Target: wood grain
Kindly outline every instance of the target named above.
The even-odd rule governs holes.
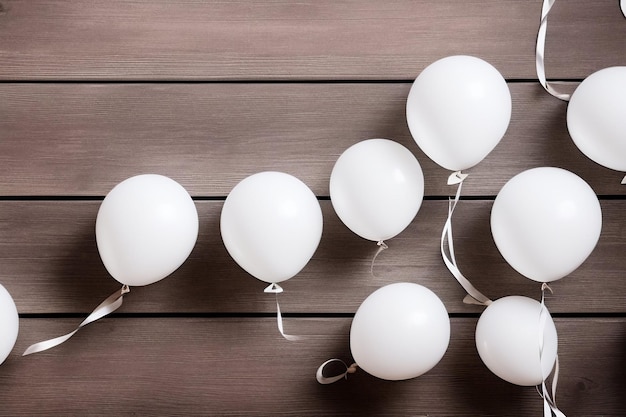
[[[0,0],[0,282],[12,293],[21,315],[19,340],[12,354],[0,367],[0,416],[179,415],[320,415],[541,416],[541,400],[533,388],[510,385],[491,374],[477,356],[473,332],[482,307],[462,304],[463,290],[443,265],[438,245],[453,188],[445,185],[449,173],[429,160],[414,142],[406,126],[405,103],[412,80],[430,63],[447,55],[468,54],[488,60],[506,77],[513,97],[513,115],[508,131],[496,148],[470,172],[454,217],[455,249],[460,270],[483,292],[494,299],[513,293],[539,299],[539,285],[519,275],[501,257],[490,234],[489,219],[494,197],[507,180],[523,170],[539,166],[559,166],[582,176],[600,197],[603,214],[603,233],[594,252],[575,273],[551,285],[555,292],[546,299],[559,331],[561,370],[557,404],[569,416],[626,416],[626,303],[626,237],[623,174],[596,165],[577,150],[566,131],[567,104],[548,95],[536,82],[534,47],[542,3],[517,0],[472,0],[454,3],[431,0],[382,2],[374,0],[319,1],[123,0],[80,2],[64,0]],[[171,276],[153,285],[133,288],[116,315],[85,327],[64,345],[26,358],[19,355],[29,344],[72,331],[89,311],[120,286],[102,266],[95,242],[95,219],[102,197],[122,179],[148,172],[168,175],[181,183],[195,198],[201,222],[199,240],[188,261]],[[289,343],[276,331],[275,298],[262,292],[265,285],[242,270],[225,251],[218,228],[223,199],[240,179],[263,170],[285,171],[302,179],[320,199],[325,221],[320,247],[303,271],[285,284],[280,298],[287,333],[307,336],[303,342]],[[441,297],[452,317],[452,340],[442,363],[422,377],[402,382],[381,381],[362,371],[332,386],[319,386],[313,376],[318,365],[332,356],[351,361],[348,339],[351,317],[365,297],[382,285],[400,281],[423,283]],[[425,174],[426,198],[414,222],[370,265],[378,246],[351,233],[337,217],[328,198],[329,177],[335,160],[349,145],[375,136],[396,140],[417,155]],[[615,0],[556,2],[549,18],[545,68],[549,79],[566,80],[569,92],[593,71],[626,63],[626,24]]]
[[[0,84],[0,183],[0,195],[74,195],[103,196],[116,184],[126,178],[141,173],[159,173],[177,179],[193,196],[225,196],[242,179],[254,173],[267,170],[283,171],[299,177],[318,195],[329,195],[328,184],[333,165],[343,151],[358,141],[378,137],[396,140],[415,153],[424,171],[426,195],[451,196],[455,190],[445,184],[449,172],[435,164],[421,152],[408,131],[404,110],[410,83],[307,84],[21,84]],[[566,103],[549,96],[537,83],[514,83],[510,85],[513,98],[513,116],[506,136],[485,159],[469,171],[471,175],[464,187],[464,195],[494,196],[509,178],[526,169],[538,166],[556,166],[571,170],[586,180],[600,195],[626,195],[626,190],[620,184],[622,174],[602,167],[584,156],[569,137],[566,124]]]
[[[66,331],[74,325],[70,319],[24,319],[15,352],[2,366],[0,374],[0,398],[3,415],[145,415],[149,416],[216,415],[383,415],[474,416],[541,416],[542,402],[534,387],[515,386],[497,378],[482,364],[476,352],[474,342],[475,319],[453,319],[450,345],[442,361],[428,373],[412,380],[391,382],[378,379],[361,370],[346,380],[325,387],[315,381],[315,370],[324,360],[335,357],[351,361],[348,338],[351,319],[291,319],[288,324],[295,332],[308,338],[302,342],[287,342],[278,335],[272,319],[238,318],[114,318],[102,320],[83,329],[63,345],[43,353],[22,357],[17,355],[30,343],[45,335]],[[623,416],[626,410],[622,381],[625,377],[626,320],[622,319],[556,319],[561,367],[557,402],[567,416]]]
[[[283,313],[354,313],[365,297],[380,286],[399,281],[417,282],[434,290],[452,313],[480,312],[480,307],[462,304],[463,290],[444,266],[439,250],[439,241],[447,210],[447,201],[426,201],[412,224],[399,236],[388,241],[390,248],[376,259],[373,276],[369,270],[377,245],[355,235],[340,222],[329,201],[322,201],[324,224],[322,240],[310,263],[295,277],[284,283],[285,291],[280,297]],[[95,242],[94,227],[99,202],[32,202],[6,201],[0,203],[0,229],[4,230],[0,250],[0,280],[14,296],[20,312],[25,314],[88,313],[120,285],[107,273],[99,258]],[[219,219],[222,205],[221,201],[197,201],[200,218],[200,235],[197,245],[186,263],[170,277],[149,286],[132,288],[121,311],[131,313],[274,313],[275,298],[262,293],[265,284],[242,270],[227,253],[220,238]],[[547,299],[552,312],[582,313],[587,312],[623,312],[626,287],[623,272],[626,268],[623,213],[624,200],[602,201],[604,221],[603,233],[597,248],[582,266],[568,277],[553,283],[554,295]],[[485,294],[493,299],[512,294],[526,295],[538,299],[540,295],[539,284],[520,276],[501,257],[491,237],[489,219],[492,202],[486,201],[461,201],[455,213],[454,222],[457,259],[462,272]]]
[[[444,56],[462,54],[478,56],[492,63],[508,78],[535,79],[534,46],[542,5],[536,2],[471,0],[455,5],[435,0],[397,1],[392,4],[375,1],[260,1],[256,2],[188,1],[180,2],[145,0],[138,1],[76,2],[57,0],[3,0],[0,15],[0,79],[15,80],[44,79],[169,80],[413,79],[425,66]],[[604,67],[623,64],[626,47],[623,42],[626,30],[618,5],[612,0],[594,1],[570,0],[556,5],[551,13],[547,52],[548,77],[582,78]]]

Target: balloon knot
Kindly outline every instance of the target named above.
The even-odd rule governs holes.
[[[275,283],[271,283],[269,286],[264,289],[264,292],[267,293],[273,293],[278,294],[283,292],[283,289],[279,285]]]
[[[453,173],[448,177],[447,185],[454,185],[462,183],[466,178],[467,178],[468,174],[465,174],[460,171],[457,171]]]
[[[130,287],[126,284],[125,283],[122,287],[121,292],[122,296],[124,294],[126,294],[130,292]]]
[[[347,374],[353,374],[357,371],[358,367],[359,366],[355,363],[353,363],[347,368],[346,372],[346,376],[347,378]]]
[[[547,290],[552,294],[554,294],[553,290],[551,288],[548,284],[544,282],[541,287],[541,291],[544,292]]]

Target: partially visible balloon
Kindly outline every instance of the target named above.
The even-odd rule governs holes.
[[[303,269],[314,253],[321,239],[323,224],[321,208],[313,192],[300,180],[286,173],[269,171],[255,174],[244,179],[233,188],[225,200],[221,215],[221,235],[226,248],[233,259],[245,270],[258,279],[270,283],[276,283],[284,281],[294,276]]]
[[[368,296],[357,310],[351,326],[350,339],[351,352],[357,365],[372,375],[385,380],[402,380],[417,377],[432,369],[443,357],[448,347],[450,336],[450,320],[445,307],[439,298],[430,290],[420,285],[412,283],[395,283],[380,288]]]
[[[131,286],[144,286],[163,279],[180,267],[190,254],[197,240],[199,219],[195,205],[191,197],[181,185],[166,176],[151,174],[145,174],[129,178],[116,185],[105,197],[99,209],[96,221],[96,237],[99,253],[108,272],[120,283]]]
[[[619,66],[602,69],[590,75],[578,86],[572,95],[568,105],[567,114],[567,124],[569,132],[576,146],[589,158],[602,166],[622,172],[626,171],[626,66]]]
[[[355,233],[363,238],[375,241],[382,241],[392,238],[404,230],[415,217],[422,203],[424,191],[424,178],[420,164],[412,153],[399,143],[385,139],[370,139],[354,144],[342,153],[335,164],[330,177],[330,195],[332,204],[341,221]]]
[[[540,321],[541,304],[535,300],[521,296],[508,296],[496,300],[485,309],[478,322],[475,335],[476,344],[479,355],[486,366],[497,376],[513,384],[524,386],[539,385],[550,373],[556,360],[558,341],[555,325],[549,313],[542,330]],[[543,349],[540,356],[540,348],[543,344]]]
[[[418,145],[427,156],[440,166],[453,171],[460,171],[476,165],[488,155],[504,136],[510,122],[512,107],[510,91],[504,79],[497,69],[485,61],[476,57],[459,55],[446,57],[434,62],[424,69],[415,80],[409,92],[406,108],[406,117],[411,134]]]
[[[19,318],[17,309],[12,297],[11,296],[4,286],[0,285],[0,365],[4,362],[9,355],[13,348],[17,339],[19,327]]]
[[[598,242],[602,225],[602,216],[601,209],[597,196],[588,184],[578,176],[563,169],[551,167],[541,167],[527,170],[510,179],[501,189],[494,202],[491,214],[491,230],[496,245],[505,260],[519,273],[532,280],[542,282],[549,282],[563,278],[580,266],[592,252]]]

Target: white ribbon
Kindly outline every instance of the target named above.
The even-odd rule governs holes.
[[[625,185],[626,183],[626,175],[621,182],[622,185]],[[626,0],[624,0],[625,1],[626,3]]]
[[[547,20],[549,12],[554,4],[555,0],[543,0],[542,10],[536,45],[536,71],[540,82],[544,89],[553,96],[564,101],[570,101],[571,94],[561,93],[554,89],[551,84],[564,84],[560,82],[556,82],[548,83],[546,79],[544,59],[545,53],[545,44],[547,28]],[[620,9],[625,18],[626,16],[626,0],[620,0]]]
[[[536,70],[539,81],[545,90],[553,96],[564,101],[570,101],[570,94],[562,93],[559,92],[554,89],[551,84],[564,84],[559,82],[548,83],[546,79],[544,62],[545,44],[547,28],[547,21],[548,15],[555,1],[556,0],[544,0],[543,3],[540,24],[537,37],[536,46]]]
[[[317,369],[316,376],[318,383],[323,384],[331,384],[338,381],[342,379],[347,379],[348,374],[355,373],[358,367],[356,362],[349,366],[347,366],[345,362],[339,359],[330,359],[326,361]],[[323,375],[323,371],[326,366],[331,363],[335,363],[336,362],[341,363],[345,367],[345,371],[335,376],[330,377],[326,377]]]
[[[542,377],[541,392],[537,386],[537,390],[543,399],[544,405],[544,417],[552,417],[553,415],[557,417],[566,417],[564,413],[557,408],[556,401],[556,393],[559,374],[559,360],[557,354],[555,363],[551,389],[551,395],[546,385],[546,381],[551,373],[544,376],[543,374],[542,359],[544,346],[545,326],[549,316],[549,312],[545,305],[545,293],[547,289],[552,294],[552,289],[545,283],[543,283],[541,289],[542,293],[540,307],[540,324],[539,329],[540,333],[539,342],[539,353]]]
[[[81,328],[117,310],[122,305],[123,299],[123,295],[131,291],[127,285],[123,285],[121,289],[117,291],[110,296],[99,305],[95,309],[75,330],[63,336],[37,343],[29,346],[23,354],[24,356],[47,350],[63,343],[73,336]]]
[[[381,252],[387,249],[388,249],[388,245],[383,241],[382,240],[377,242],[377,244],[379,247],[373,258],[371,262],[371,266],[370,271],[372,276],[375,278],[374,271],[374,265],[375,261]]]
[[[283,292],[282,287],[275,283],[271,283],[264,291],[266,293],[273,293],[276,295],[277,321],[277,325],[278,329],[281,334],[286,340],[293,341],[297,341],[303,338],[299,336],[290,335],[285,333],[283,327],[283,321],[279,303],[278,298],[278,294]]]
[[[448,269],[465,290],[468,295],[464,298],[463,302],[467,304],[488,305],[492,303],[491,300],[475,288],[467,278],[463,276],[457,265],[453,244],[452,225],[452,216],[460,197],[463,182],[467,176],[459,171],[449,176],[448,185],[458,184],[457,191],[454,199],[449,199],[448,216],[443,229],[441,237],[441,243],[440,248],[444,263]],[[447,246],[448,254],[446,251]]]

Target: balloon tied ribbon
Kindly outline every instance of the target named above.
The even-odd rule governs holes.
[[[465,174],[460,171],[459,171],[452,173],[448,178],[447,185],[454,185],[461,184],[468,176],[468,174]]]
[[[285,339],[291,341],[297,341],[302,339],[302,337],[288,334],[284,332],[282,316],[278,299],[278,294],[282,293],[283,291],[282,287],[275,283],[273,283],[266,287],[264,291],[266,293],[273,293],[276,295],[277,323],[278,330]]]
[[[556,401],[556,393],[559,374],[559,359],[557,354],[556,357],[552,379],[551,394],[548,389],[546,382],[550,375],[549,373],[542,378],[541,388],[537,386],[537,390],[544,402],[544,417],[552,417],[553,415],[557,417],[566,417],[564,413],[557,408]],[[540,367],[542,364],[542,359],[544,347],[544,336],[546,323],[549,316],[549,312],[545,304],[545,300],[546,290],[553,294],[552,290],[547,283],[543,283],[541,287],[542,294],[540,306],[540,324],[539,328],[540,332],[539,343],[539,349]]]
[[[65,335],[55,338],[37,343],[29,346],[23,354],[23,356],[47,350],[63,343],[73,336],[81,328],[99,319],[104,317],[118,309],[123,304],[123,295],[131,291],[128,285],[123,285],[121,289],[115,292],[94,309],[94,311],[73,331]]]
[[[553,96],[564,101],[569,101],[571,96],[568,94],[559,92],[553,88],[552,84],[564,84],[557,82],[548,82],[546,78],[544,58],[545,54],[545,46],[547,27],[547,21],[548,15],[555,1],[556,0],[544,0],[543,3],[539,29],[538,31],[536,45],[536,70],[539,81],[545,90]]]
[[[375,277],[374,274],[374,265],[375,261],[382,251],[388,249],[388,245],[383,241],[382,240],[377,242],[378,247],[379,247],[375,254],[374,255],[371,262],[370,272],[373,277]]]
[[[324,385],[331,384],[338,381],[342,379],[347,379],[348,374],[354,374],[357,370],[358,366],[355,362],[349,366],[343,361],[339,359],[329,359],[322,364],[317,370],[316,375],[317,382]],[[330,363],[341,363],[346,370],[337,375],[328,377],[324,376],[324,370]]]
[[[448,269],[467,293],[463,301],[466,304],[488,305],[493,302],[474,287],[468,279],[462,274],[457,265],[453,244],[452,225],[452,215],[460,198],[463,181],[467,178],[468,174],[464,174],[459,171],[452,174],[448,179],[448,185],[458,185],[457,191],[454,199],[449,199],[448,216],[442,232],[440,249],[445,264]]]

